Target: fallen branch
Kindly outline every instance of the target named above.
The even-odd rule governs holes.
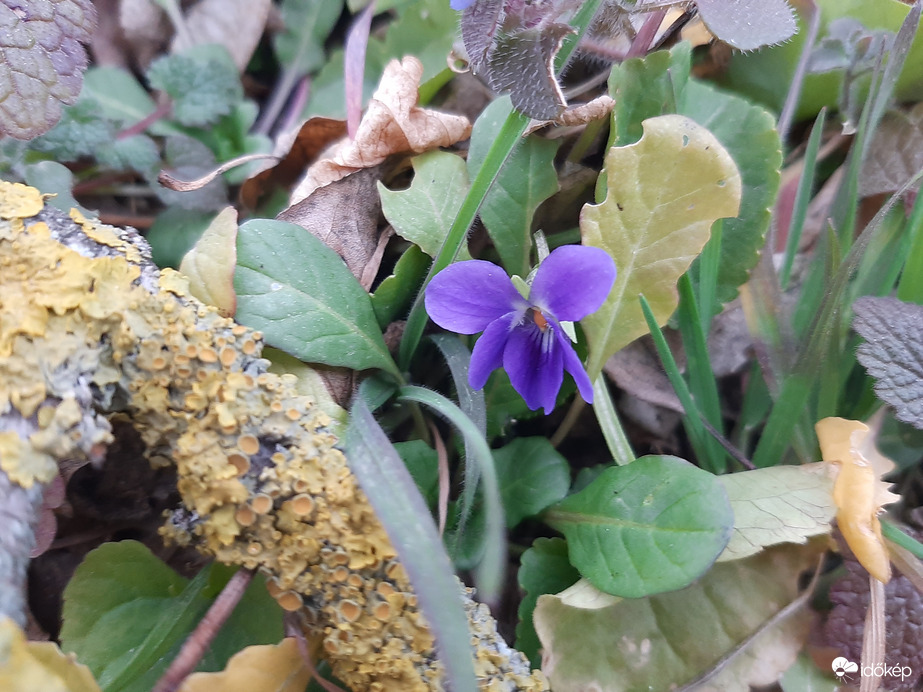
[[[30,535],[43,484],[51,481],[63,459],[99,460],[112,437],[108,415],[127,416],[144,441],[151,463],[176,465],[182,506],[172,513],[162,531],[167,540],[194,546],[222,562],[264,572],[271,594],[288,611],[296,611],[308,636],[323,638],[323,649],[335,675],[355,690],[442,690],[442,669],[411,585],[384,530],[356,482],[322,411],[294,391],[295,378],[268,373],[260,334],[223,317],[187,294],[181,274],[155,269],[144,240],[132,230],[104,226],[45,206],[37,190],[0,182],[0,488],[22,503],[10,525]],[[548,685],[540,672],[530,672],[527,659],[500,639],[493,619],[466,594],[466,608],[482,690],[544,690]],[[0,600],[0,614],[21,617],[23,572],[30,541],[0,546],[0,592],[10,585],[18,596]]]

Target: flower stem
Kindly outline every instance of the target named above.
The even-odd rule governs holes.
[[[418,346],[427,322],[423,301],[424,290],[433,276],[454,261],[483,201],[504,164],[521,138],[531,120],[512,107],[497,137],[491,146],[460,208],[444,242],[427,275],[410,311],[399,350],[399,362],[401,369],[406,371]],[[587,0],[578,10],[571,25],[577,30],[565,38],[561,49],[555,57],[555,71],[559,75],[575,50],[577,43],[586,32],[603,0]]]

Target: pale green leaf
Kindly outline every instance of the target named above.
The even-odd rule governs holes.
[[[633,145],[611,148],[606,157],[607,197],[602,204],[584,206],[580,222],[584,244],[605,249],[614,259],[619,270],[616,282],[603,307],[582,322],[590,344],[589,375],[594,379],[609,356],[648,331],[638,299],[643,294],[648,300],[659,323],[664,324],[678,305],[677,282],[707,242],[712,224],[716,219],[737,215],[741,194],[741,180],[733,159],[709,131],[687,118],[675,114],[644,120],[642,139]]]
[[[435,150],[410,159],[414,169],[414,177],[410,187],[401,191],[390,191],[379,181],[378,186],[384,215],[397,234],[418,246],[432,258],[437,255],[468,190],[468,177],[464,160],[458,156],[447,152]]]
[[[315,71],[323,65],[325,60],[324,42],[340,16],[344,0],[284,0],[281,5],[281,17],[285,28],[275,36],[274,47],[280,62],[284,64],[289,71],[301,75]]]
[[[532,220],[538,206],[558,190],[558,182],[553,163],[560,141],[531,136],[524,139],[514,150],[504,165],[480,208],[480,216],[500,255],[503,264],[509,273],[525,276],[529,273],[532,241]],[[509,112],[508,96],[494,101],[482,112],[473,126],[468,161],[469,176],[473,179],[480,167],[488,150],[495,140]]]
[[[781,543],[803,543],[812,536],[829,533],[830,523],[836,512],[832,494],[833,482],[827,463],[815,463],[798,466],[777,466],[721,476],[719,480],[726,488],[735,517],[734,529],[726,549],[718,558],[719,562],[745,558],[769,546]]]
[[[545,671],[555,692],[635,692],[639,690],[670,690],[697,680],[759,630],[762,625],[797,596],[800,573],[814,563],[817,551],[813,546],[780,546],[743,560],[718,564],[697,582],[680,591],[638,599],[620,599],[601,593],[584,580],[556,596],[540,596],[534,615],[535,626],[544,649]],[[734,692],[771,683],[794,661],[810,626],[811,614],[803,608],[760,634],[714,677],[695,689]]]
[[[234,314],[236,307],[236,297],[233,285],[233,278],[236,261],[237,212],[233,207],[227,207],[215,217],[193,247],[184,256],[179,269],[189,279],[190,293],[201,301],[219,308],[230,315]]]

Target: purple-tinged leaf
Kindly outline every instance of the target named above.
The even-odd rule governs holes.
[[[80,92],[83,72],[87,65],[86,53],[80,43],[89,41],[96,22],[96,10],[91,0],[0,0],[0,130],[0,135],[8,135],[20,139],[31,139],[49,130],[61,117],[62,105],[74,104]]]
[[[876,381],[874,389],[878,397],[893,407],[897,419],[923,430],[923,306],[903,302],[894,298],[880,297],[865,297],[855,301],[854,308],[855,316],[852,326],[866,341],[858,347],[857,358]]]
[[[487,68],[488,55],[492,47],[496,32],[502,20],[504,0],[482,0],[466,7],[461,20],[461,29],[463,41],[467,52],[470,68],[475,74],[479,74]]]
[[[574,32],[571,27],[561,24],[553,24],[542,29],[526,29],[512,33],[501,34],[489,54],[486,75],[489,86],[498,93],[509,93],[514,107],[529,117],[539,120],[551,120],[557,118],[567,105],[563,94],[554,74],[554,58],[561,47],[565,36]]]
[[[716,37],[732,46],[741,50],[754,50],[762,46],[780,43],[792,37],[798,31],[793,10],[785,0],[721,0],[697,0],[696,4],[703,22]]]

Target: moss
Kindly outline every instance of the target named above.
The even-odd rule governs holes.
[[[224,563],[259,569],[271,577],[271,592],[285,609],[298,611],[308,631],[323,636],[323,648],[337,676],[354,689],[406,691],[440,689],[441,671],[430,634],[405,573],[388,538],[349,469],[326,416],[308,397],[296,394],[294,378],[268,373],[268,361],[260,358],[263,338],[188,296],[184,279],[173,271],[159,272],[150,264],[148,250],[134,232],[94,224],[73,213],[70,218],[47,208],[37,213],[34,197],[15,186],[0,185],[0,421],[29,420],[36,431],[24,439],[11,424],[0,427],[0,468],[24,488],[51,480],[58,461],[67,458],[97,459],[112,436],[105,413],[127,412],[156,464],[169,460],[176,466],[183,506],[169,517],[162,531],[165,538],[183,545],[192,544]],[[469,599],[469,614],[483,689],[546,690],[543,675],[529,672],[526,660],[499,639],[492,618]]]

